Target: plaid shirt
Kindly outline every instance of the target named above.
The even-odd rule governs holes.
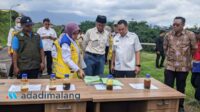
[[[197,48],[196,44],[196,40],[195,35],[193,32],[185,30],[183,30],[181,34],[179,36],[175,35],[175,32],[173,31],[168,32],[165,37],[164,40],[164,45],[163,45],[166,56],[166,64],[165,68],[168,70],[176,71],[181,72],[186,72],[191,70],[192,55],[196,49]]]

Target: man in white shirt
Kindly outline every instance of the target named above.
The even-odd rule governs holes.
[[[105,62],[105,51],[107,40],[108,42],[109,33],[106,31],[104,29],[106,22],[106,17],[101,15],[98,15],[96,19],[96,27],[93,28],[88,30],[85,35],[83,41],[83,50],[85,51],[84,58],[85,62],[87,66],[87,68],[85,70],[85,74],[88,75],[103,75]]]
[[[140,64],[140,51],[142,48],[138,36],[134,33],[128,31],[128,25],[127,21],[123,20],[120,20],[118,23],[117,28],[118,26],[118,33],[114,38],[113,48],[112,65],[112,70],[114,70],[114,72],[115,76],[120,78],[127,77],[135,77],[138,73],[139,75],[141,65]]]
[[[56,40],[57,36],[56,32],[55,31],[55,30],[50,27],[51,24],[49,19],[47,18],[46,17],[43,21],[43,27],[39,28],[37,32],[40,36],[42,40],[43,45],[46,58],[47,66],[47,72],[49,76],[52,72],[52,57],[51,53],[52,49],[53,41]]]

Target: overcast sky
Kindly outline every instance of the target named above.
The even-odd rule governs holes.
[[[110,21],[122,19],[131,20],[132,18],[138,21],[147,21],[149,24],[165,26],[169,26],[172,22],[173,18],[176,16],[182,16],[186,18],[186,22],[187,26],[191,26],[196,25],[200,26],[200,0],[0,0],[0,9],[9,9],[12,5],[17,4],[22,4],[19,6],[14,8],[14,10],[18,11],[27,15],[31,17],[35,22],[42,21],[43,18],[48,17],[52,20],[53,23],[58,24],[64,24],[70,21],[74,21],[78,23],[85,20],[94,20],[98,14],[105,15]]]

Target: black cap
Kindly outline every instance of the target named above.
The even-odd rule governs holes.
[[[97,22],[104,24],[107,22],[106,16],[100,15],[98,15],[96,19],[96,23]]]
[[[21,24],[24,25],[22,24],[27,25],[33,25],[34,24],[31,19],[30,17],[24,16],[21,18]]]

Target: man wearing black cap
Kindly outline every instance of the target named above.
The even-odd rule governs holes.
[[[106,31],[104,29],[106,22],[107,21],[105,16],[99,15],[98,15],[96,19],[96,27],[93,28],[88,30],[85,35],[84,37],[83,44],[83,49],[85,52],[84,59],[87,66],[87,68],[85,70],[85,74],[88,75],[92,76],[93,75],[103,75],[104,70],[105,58],[105,50],[106,44],[108,41],[109,33]]]
[[[14,72],[17,76],[18,74],[17,78],[21,78],[21,75],[25,73],[26,75],[27,73],[28,78],[38,78],[38,75],[40,71],[44,69],[44,54],[42,42],[40,39],[40,37],[36,32],[35,34],[32,30],[33,23],[30,17],[23,16],[21,20],[22,29],[23,30],[18,33],[17,33],[13,39],[12,43],[12,47],[14,51],[13,57],[14,67]]]

